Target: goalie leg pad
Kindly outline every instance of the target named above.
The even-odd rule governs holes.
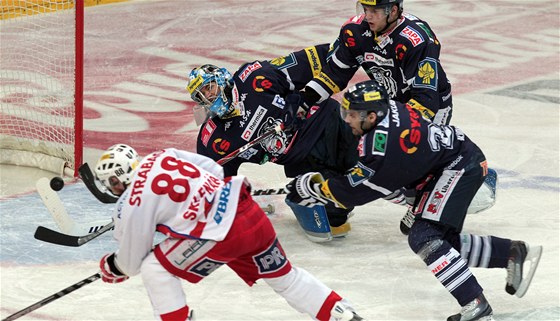
[[[467,210],[467,214],[475,214],[490,208],[495,204],[496,200],[496,189],[498,181],[498,176],[496,171],[492,168],[488,168],[488,172],[483,183],[478,190],[471,202]]]
[[[291,200],[286,199],[286,203],[292,210],[298,222],[304,231],[305,235],[313,242],[326,242],[332,240],[331,228],[328,219],[326,210],[324,206],[318,205],[311,208],[306,207],[290,201]]]

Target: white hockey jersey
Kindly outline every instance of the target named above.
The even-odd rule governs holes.
[[[141,160],[135,172],[131,184],[118,200],[113,217],[115,224],[114,238],[119,242],[119,249],[116,256],[116,265],[125,274],[131,276],[138,274],[143,260],[151,251],[156,230],[174,238],[196,238],[220,241],[225,238],[236,215],[239,195],[244,183],[249,184],[243,176],[237,176],[224,180],[222,167],[209,158],[193,153],[171,148],[152,153]]]

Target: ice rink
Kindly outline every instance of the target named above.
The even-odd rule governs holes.
[[[460,127],[484,150],[490,166],[499,172],[497,204],[485,212],[468,216],[463,232],[522,240],[544,247],[541,262],[527,295],[520,299],[504,292],[506,270],[473,269],[499,321],[560,320],[560,202],[559,141],[560,74],[560,12],[558,0],[505,1],[441,1],[405,0],[405,10],[428,21],[442,43],[441,61],[454,87],[454,115],[451,123]],[[94,164],[99,151],[115,143],[131,144],[142,154],[170,146],[194,151],[197,129],[191,111],[193,105],[184,90],[187,72],[206,62],[229,68],[233,73],[242,62],[278,57],[313,44],[334,41],[342,24],[354,14],[354,0],[282,0],[273,2],[252,0],[169,0],[165,1],[135,1],[86,8],[84,101],[85,160]],[[281,196],[266,196],[258,201],[275,205],[276,213],[269,216],[292,263],[309,271],[350,301],[365,320],[444,320],[461,309],[410,248],[397,227],[405,209],[381,200],[356,209],[351,221],[353,229],[347,238],[320,245],[308,241]],[[33,187],[38,177],[54,175],[30,169],[2,166],[1,170],[0,227],[0,314],[3,318],[97,272],[99,258],[117,248],[110,232],[76,249],[44,243],[32,238],[37,225],[57,228]],[[256,320],[310,320],[306,315],[299,314],[262,282],[250,288],[225,266],[197,285],[184,283],[188,303],[195,311],[197,321]],[[153,320],[152,309],[139,276],[114,286],[98,280],[25,316],[20,320]],[[109,220],[112,206],[99,203],[80,182],[67,184],[59,193],[69,213],[78,223]],[[287,182],[281,167],[269,164],[261,166],[244,165],[241,170],[257,188],[280,188]],[[353,81],[366,79],[362,72]]]

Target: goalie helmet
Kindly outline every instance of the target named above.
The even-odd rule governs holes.
[[[130,184],[135,170],[139,162],[139,157],[136,151],[130,146],[123,144],[117,144],[110,147],[102,154],[95,167],[95,173],[97,177],[106,188],[111,188],[110,179],[113,175],[126,186]]]
[[[232,76],[228,70],[224,68],[220,68],[214,65],[206,64],[192,70],[189,75],[189,81],[186,89],[190,94],[192,100],[196,102],[199,106],[203,107],[209,112],[211,116],[215,115],[221,117],[229,113],[231,105],[231,90],[225,89],[233,87],[233,83]]]
[[[366,80],[368,81],[360,82],[353,86],[343,95],[341,107],[341,114],[343,119],[345,119],[348,111],[353,110],[362,111],[362,118],[365,118],[370,112],[374,112],[376,115],[379,122],[382,119],[388,114],[390,102],[390,98],[384,87],[374,80]]]

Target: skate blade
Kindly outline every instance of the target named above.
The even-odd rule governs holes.
[[[523,270],[526,271],[526,264],[530,262],[530,268],[528,271],[526,276],[523,276],[523,279],[519,286],[518,290],[515,293],[516,296],[520,298],[524,296],[527,291],[530,284],[534,275],[542,254],[542,246],[528,247],[528,251],[524,265]]]

